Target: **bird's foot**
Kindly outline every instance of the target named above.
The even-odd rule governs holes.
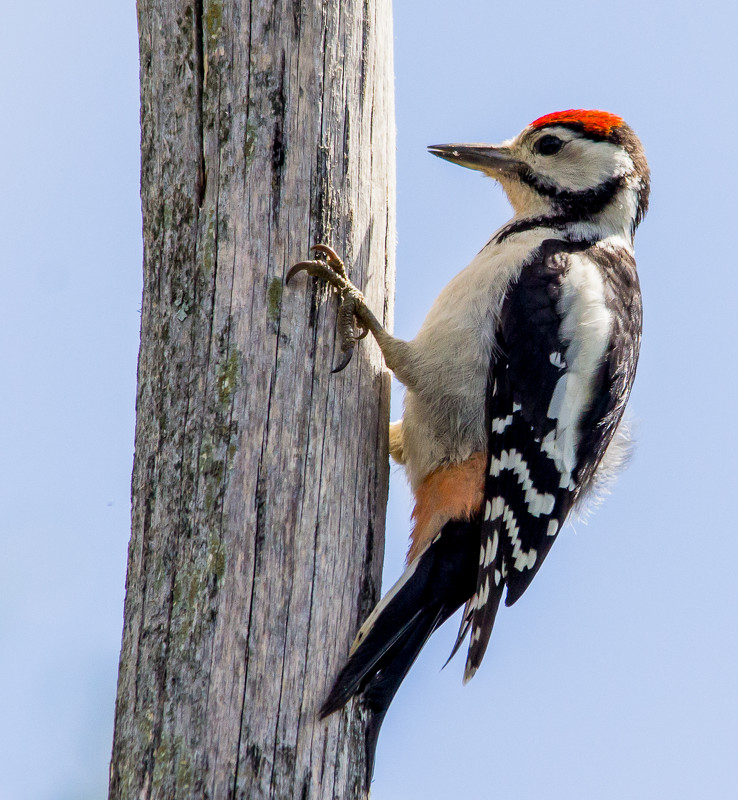
[[[299,272],[304,271],[316,278],[322,279],[338,290],[341,298],[338,314],[337,327],[343,355],[340,362],[332,371],[336,373],[344,369],[350,362],[357,342],[369,333],[369,328],[362,322],[362,315],[369,313],[363,295],[348,278],[344,263],[331,247],[318,243],[310,249],[323,257],[315,260],[299,262],[290,268],[285,279],[286,284]]]

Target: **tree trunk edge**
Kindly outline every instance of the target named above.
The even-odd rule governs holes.
[[[352,277],[390,328],[394,275],[394,137],[391,14],[389,1],[334,3],[306,11],[297,4],[140,0],[138,7],[141,55],[142,183],[145,253],[132,521],[109,797],[255,797],[364,797],[366,716],[356,703],[321,723],[315,715],[360,623],[379,596],[388,478],[389,379],[376,346],[365,339],[345,373],[334,377],[336,303],[332,294],[299,277],[284,289],[284,273],[320,237],[345,255]],[[263,386],[254,384],[253,375],[269,375]]]

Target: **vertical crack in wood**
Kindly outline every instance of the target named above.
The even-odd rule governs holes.
[[[282,50],[277,88],[272,91],[270,99],[275,120],[273,138],[271,158],[272,176],[272,216],[276,223],[280,211],[282,184],[282,173],[285,157],[284,127],[285,119],[285,74],[286,62],[285,52]]]
[[[195,99],[198,118],[196,125],[199,136],[198,146],[200,157],[196,180],[196,205],[198,209],[202,207],[206,189],[207,174],[204,147],[204,86],[205,82],[203,0],[194,0],[195,8],[194,41],[195,57]]]
[[[369,56],[370,37],[371,33],[370,12],[370,6],[371,0],[363,0],[361,28],[362,26],[362,40],[360,64],[360,76],[359,80],[360,90],[360,104],[363,108],[366,98],[366,86],[367,82],[366,78]]]
[[[221,149],[218,145],[216,155],[213,225],[212,268],[209,287],[210,303],[207,320],[208,328],[204,367],[205,383],[202,397],[207,408],[209,396],[215,397],[220,391],[217,379],[212,382],[213,371],[210,364],[218,364],[219,336],[224,338],[222,361],[225,365],[231,363],[230,339],[231,335],[231,306],[225,321],[224,332],[220,335],[216,330],[218,279],[220,268],[220,207]],[[225,454],[223,460],[224,465],[217,489],[220,496],[220,513],[216,499],[211,512],[212,519],[206,521],[221,545],[223,538],[224,506],[223,498],[228,484],[228,455],[233,419],[234,395],[230,393],[227,432],[222,431],[220,435],[226,442]],[[201,463],[206,432],[201,419],[195,459],[196,470],[194,500],[192,508],[193,520],[197,522],[200,516],[200,500],[207,508],[207,487],[203,485],[206,479],[202,474]],[[217,78],[217,98],[213,133],[216,142],[220,143],[221,123],[222,78],[218,71]],[[205,165],[204,105],[205,93],[203,85],[201,93],[200,112],[200,151]],[[206,683],[204,709],[201,717],[207,719],[212,673],[211,669]],[[210,635],[210,663],[212,667],[214,636]],[[198,237],[209,236],[208,230],[198,226]],[[217,582],[210,590],[211,594],[218,592]],[[205,199],[201,197],[197,207],[201,210]],[[200,270],[201,264],[197,258],[195,270]],[[234,278],[231,274],[231,302]],[[207,562],[200,568],[204,571],[208,566]],[[215,415],[216,426],[219,421],[216,410]],[[218,615],[213,610],[211,597],[211,614]],[[209,583],[211,579],[208,575],[204,583]],[[204,82],[204,71],[199,75]],[[202,15],[199,22],[202,29]]]
[[[260,454],[257,465],[256,488],[254,499],[255,512],[254,547],[254,557],[251,580],[251,593],[248,617],[249,623],[245,638],[245,652],[242,694],[241,698],[240,721],[236,752],[232,796],[237,798],[238,781],[241,759],[241,749],[244,733],[246,709],[246,697],[249,674],[249,656],[251,632],[251,621],[253,617],[253,605],[257,593],[256,586],[261,564],[261,552],[264,540],[266,498],[264,485],[263,466],[266,445],[268,440],[270,419],[272,407],[273,379],[275,375],[271,374],[269,390],[265,412],[266,416]]]

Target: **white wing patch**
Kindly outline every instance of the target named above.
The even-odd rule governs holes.
[[[558,310],[562,318],[559,337],[566,346],[564,357],[567,370],[559,379],[553,392],[547,413],[549,418],[556,420],[556,428],[542,440],[542,448],[553,460],[561,474],[560,488],[573,489],[572,473],[576,462],[580,420],[591,404],[594,379],[609,345],[612,326],[611,314],[606,304],[603,279],[596,264],[584,256],[572,254],[570,266],[562,283],[562,292]]]

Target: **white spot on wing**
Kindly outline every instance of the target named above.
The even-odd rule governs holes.
[[[550,514],[554,506],[555,498],[552,494],[538,492],[533,485],[530,472],[526,463],[519,452],[513,449],[509,451],[502,451],[499,458],[493,456],[490,460],[490,475],[497,477],[505,470],[511,470],[516,476],[518,482],[524,490],[528,513],[537,517],[543,514]]]
[[[497,554],[499,538],[497,530],[495,530],[493,536],[487,540],[487,544],[483,562],[483,566],[486,568],[493,562]]]
[[[491,515],[490,519],[494,520],[498,519],[501,515],[504,507],[504,501],[502,497],[498,496],[492,499]]]
[[[501,433],[512,423],[513,419],[513,415],[511,414],[503,418],[498,418],[493,420],[491,427],[493,433]]]
[[[490,587],[489,580],[489,576],[486,576],[484,585],[482,589],[478,593],[477,609],[481,609],[487,602],[489,598]]]
[[[547,416],[551,419],[559,420],[564,416],[565,410],[564,406],[567,398],[567,394],[568,374],[564,374],[558,379],[551,398],[547,412]]]
[[[565,460],[567,453],[560,448],[556,430],[554,429],[547,434],[541,442],[541,450],[551,458],[560,474],[559,488],[574,489],[574,484],[571,477],[571,473],[574,465]]]
[[[512,556],[514,560],[514,566],[516,570],[521,571],[526,568],[532,568],[536,561],[537,557],[537,550],[534,548],[527,552],[522,549],[522,542],[518,535],[519,531],[519,527],[517,521],[511,508],[505,504],[503,514],[503,521],[506,527],[508,535],[513,546]],[[504,573],[504,562],[503,564],[503,575]]]

